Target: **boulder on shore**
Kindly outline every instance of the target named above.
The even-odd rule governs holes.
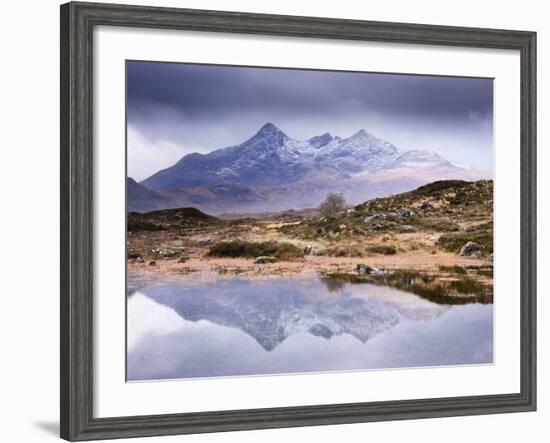
[[[376,268],[374,268],[364,264],[357,264],[356,268],[356,272],[359,274],[370,274],[368,275],[384,274],[385,272],[384,270]]]
[[[481,255],[481,246],[478,244],[474,242],[470,241],[468,241],[461,249],[459,253],[460,256],[473,257],[480,257]]]
[[[273,263],[277,262],[277,258],[273,256],[260,256],[256,258],[255,258],[253,263],[256,264],[266,264]]]

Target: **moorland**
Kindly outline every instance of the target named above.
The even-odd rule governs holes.
[[[324,207],[263,213],[210,215],[193,207],[160,210],[142,213],[129,212],[127,222],[128,239],[127,252],[129,285],[136,286],[141,281],[150,281],[160,277],[175,280],[190,274],[199,274],[205,278],[222,275],[261,278],[316,273],[329,284],[370,282],[408,290],[426,298],[454,303],[475,301],[492,302],[493,258],[493,182],[489,180],[470,181],[444,180],[430,183],[408,192],[369,200],[353,206],[345,205],[326,211]]]

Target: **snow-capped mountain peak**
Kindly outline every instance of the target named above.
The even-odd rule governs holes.
[[[372,137],[375,137],[370,134],[364,129],[361,129],[347,139],[349,140],[354,139],[368,139]]]
[[[363,129],[349,137],[344,139],[334,137],[331,142],[322,147],[317,154],[317,160],[328,166],[334,167],[346,173],[357,173],[365,171],[375,171],[389,166],[399,156],[400,152],[396,147],[389,143],[374,136]]]
[[[262,126],[258,132],[253,136],[251,140],[258,139],[268,139],[268,140],[279,144],[289,139],[289,138],[285,133],[272,123],[268,122]]]
[[[435,152],[424,150],[413,150],[405,152],[397,158],[392,168],[396,168],[439,167],[454,167],[453,164]]]
[[[362,129],[346,139],[326,133],[302,141],[293,139],[272,123],[267,122],[253,136],[241,144],[213,151],[207,154],[190,154],[185,156],[173,166],[158,172],[140,183],[150,189],[180,189],[227,185],[232,185],[257,188],[287,187],[295,183],[309,183],[315,189],[360,175],[362,181],[367,175],[384,173],[399,169],[420,170],[432,170],[457,168],[435,152],[425,151],[400,151],[396,146]]]

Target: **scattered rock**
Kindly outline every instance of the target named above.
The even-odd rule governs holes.
[[[402,208],[397,211],[396,212],[395,214],[400,217],[413,217],[415,216],[415,212],[407,208]]]
[[[255,258],[253,263],[256,264],[264,264],[273,263],[277,262],[277,258],[273,256],[258,256],[260,257]]]
[[[395,212],[391,212],[387,214],[383,214],[379,213],[367,215],[362,222],[369,223],[374,221],[385,220],[391,219],[395,217],[413,217],[416,215],[414,211],[406,208],[402,208]]]
[[[474,257],[480,257],[481,255],[481,246],[475,242],[469,241],[460,249],[459,255],[461,256]]]
[[[357,264],[356,268],[356,272],[359,274],[370,274],[368,275],[384,274],[385,272],[384,270],[376,268],[374,268],[364,264]]]
[[[204,244],[208,244],[212,241],[210,237],[202,237],[198,239],[197,239],[196,243],[199,244],[203,245]]]
[[[169,249],[165,249],[165,250],[160,251],[160,255],[161,255],[168,258],[172,258],[177,256],[178,255],[178,251],[173,250]]]
[[[370,215],[368,215],[364,218],[363,222],[366,224],[367,223],[373,222],[371,221],[385,220],[389,217],[388,216],[384,214],[374,214]]]

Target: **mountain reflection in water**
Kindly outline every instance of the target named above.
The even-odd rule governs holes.
[[[211,281],[201,281],[200,277],[189,276],[185,284],[151,286],[136,291],[128,299],[128,380],[135,380],[306,372],[482,363],[492,363],[492,304],[447,305],[434,303],[402,290],[369,284],[354,285],[350,284],[328,285],[316,276],[297,278],[274,278],[263,280],[240,278],[222,278]]]

